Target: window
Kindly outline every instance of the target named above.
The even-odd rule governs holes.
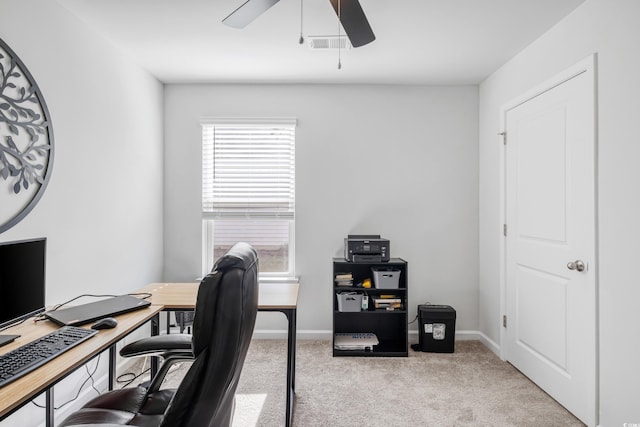
[[[202,185],[203,233],[203,273],[210,271],[215,260],[239,240],[249,243],[258,251],[261,277],[269,276],[294,277],[295,171],[295,119],[282,120],[264,119],[247,120],[229,119],[205,119],[202,124],[203,152]]]

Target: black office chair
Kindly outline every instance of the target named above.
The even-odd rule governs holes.
[[[148,388],[140,387],[127,388],[110,392],[97,397],[62,422],[59,426],[88,425],[101,426],[132,425],[142,427],[217,427],[230,425],[233,413],[235,392],[253,332],[257,312],[258,292],[258,260],[255,250],[247,243],[237,243],[215,263],[213,271],[202,280],[198,292],[192,336],[183,334],[162,335],[143,339],[128,345],[121,350],[122,356],[133,356],[159,354],[163,356],[164,362]],[[193,363],[177,390],[161,390],[160,385],[171,364],[184,359],[192,359]]]
[[[193,323],[194,313],[189,311],[176,311],[175,314],[176,323],[177,323],[181,334],[187,329],[187,333],[191,333],[191,327]]]

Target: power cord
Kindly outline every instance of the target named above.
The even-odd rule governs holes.
[[[148,293],[144,292],[146,293],[130,293],[126,295],[135,296],[142,296],[142,299],[147,299],[151,297],[152,295],[152,293]]]
[[[98,368],[100,362],[101,354],[99,354],[97,360],[95,367],[90,371],[88,367],[88,363],[84,365],[85,369],[87,372],[88,376],[80,386],[75,396],[61,405],[53,407],[56,411],[77,400],[82,390],[89,380],[91,380],[91,386],[98,395],[102,393],[96,388],[94,376]],[[133,373],[124,373],[117,377],[116,382],[119,383],[126,382],[121,388],[125,388],[138,378],[151,370],[152,369],[148,368],[137,375]],[[44,409],[47,407],[40,404],[33,400],[32,403],[37,407]],[[133,377],[128,380],[122,380],[123,376],[132,375]],[[146,364],[146,357],[143,365],[143,369]]]
[[[102,393],[95,387],[95,383],[93,375],[95,374],[98,368],[101,356],[99,353],[96,364],[91,372],[88,367],[88,363],[84,365],[87,372],[88,376],[83,382],[80,386],[75,396],[71,399],[64,403],[59,406],[54,406],[54,410],[58,410],[71,403],[77,400],[83,388],[90,379],[91,381],[91,386],[99,396]],[[33,400],[32,403],[36,406],[40,408],[45,408],[47,407],[38,403]]]
[[[414,319],[412,321],[408,322],[409,325],[417,321],[418,319],[418,313],[416,313],[416,315]],[[433,305],[429,302],[424,302],[426,303],[420,304],[423,305]]]
[[[141,376],[151,371],[151,368],[144,369],[148,358],[146,356],[142,366],[143,371],[137,374],[133,372],[127,372],[120,375],[115,379],[118,384],[123,383],[125,384],[120,387],[125,388],[128,386]]]

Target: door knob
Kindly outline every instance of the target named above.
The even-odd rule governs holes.
[[[566,267],[570,270],[576,270],[580,272],[584,271],[586,266],[585,267],[585,263],[581,260],[577,260],[575,261],[569,262]]]

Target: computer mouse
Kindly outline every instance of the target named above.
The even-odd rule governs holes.
[[[94,323],[91,327],[93,329],[97,330],[114,328],[118,323],[116,319],[109,317],[105,318],[100,319]]]

